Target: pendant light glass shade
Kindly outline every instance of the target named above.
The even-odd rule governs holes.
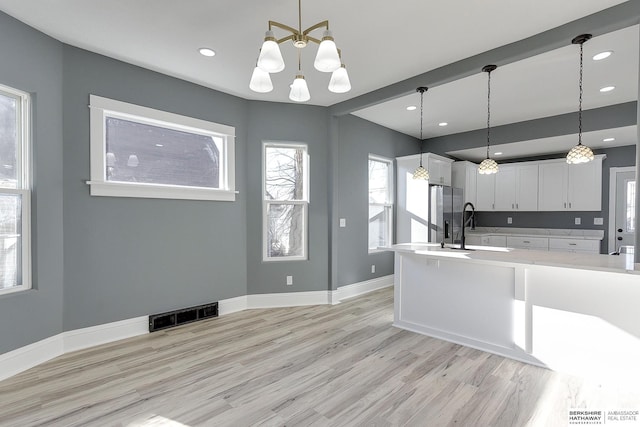
[[[139,164],[139,160],[136,154],[131,154],[128,159],[127,164],[127,166],[132,167],[137,167]]]
[[[575,164],[586,163],[595,159],[595,156],[592,150],[588,147],[582,144],[578,144],[572,148],[566,156],[566,160],[568,164]]]
[[[478,168],[478,173],[481,174],[493,174],[497,173],[499,169],[498,165],[496,161],[490,158],[487,158],[481,162]]]
[[[348,92],[351,88],[351,86],[348,74],[345,65],[341,63],[341,67],[334,71],[333,72],[329,84],[328,88],[331,92],[338,93],[344,93]]]
[[[264,43],[263,43],[258,60],[257,65],[259,67],[266,72],[271,73],[276,73],[284,70],[285,66],[284,61],[273,31],[267,31],[265,35]]]
[[[413,175],[413,179],[418,180],[429,180],[430,177],[428,171],[421,165],[414,171]]]
[[[256,66],[253,71],[249,86],[252,91],[260,93],[267,93],[273,90],[273,85],[269,73]]]
[[[303,73],[299,71],[294,80],[291,86],[289,97],[292,101],[300,102],[304,102],[310,100],[310,93],[305,79]]]
[[[583,44],[591,38],[592,34],[583,34],[576,37],[572,40],[572,44],[580,44],[580,57],[579,80],[579,101],[578,124],[578,144],[571,149],[567,155],[566,160],[568,164],[577,164],[591,162],[595,157],[593,151],[588,147],[582,144],[582,109],[583,87]]]
[[[326,30],[324,32],[322,40],[318,48],[317,54],[314,62],[314,66],[318,71],[325,72],[332,72],[340,68],[341,62],[335,42],[330,31]]]

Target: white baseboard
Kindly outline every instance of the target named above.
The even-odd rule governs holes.
[[[248,307],[247,299],[247,295],[245,295],[218,301],[218,311],[220,316],[229,314],[240,311],[246,310]]]
[[[148,316],[140,316],[142,317],[133,318],[85,328],[69,331],[63,333],[63,345],[64,353],[75,351],[115,341],[132,337],[149,333],[149,320]]]
[[[22,372],[63,354],[148,333],[148,315],[65,332],[0,355],[0,380],[8,378],[18,373]],[[336,304],[345,299],[368,293],[386,287],[393,285],[393,275],[382,277],[341,287],[334,291],[317,291],[247,295],[218,301],[218,309],[221,316],[248,309],[288,307],[314,305]]]
[[[310,291],[306,292],[277,293],[267,294],[255,294],[247,296],[248,306],[249,309],[287,307],[313,305],[322,305],[330,303],[328,291]]]
[[[340,287],[335,291],[332,292],[331,299],[331,304],[336,304],[346,299],[355,297],[387,287],[393,286],[394,282],[394,275],[388,275],[377,278]]]
[[[64,354],[63,335],[59,334],[28,345],[0,355],[0,381],[10,377],[61,355]]]

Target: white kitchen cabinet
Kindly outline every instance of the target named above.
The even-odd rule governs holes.
[[[598,240],[577,239],[565,238],[549,238],[549,250],[552,251],[571,252],[580,253],[587,253],[600,254],[600,241]]]
[[[507,236],[506,241],[508,247],[517,249],[521,249],[540,250],[547,251],[549,248],[549,239],[545,237],[534,237],[512,236]]]
[[[524,164],[517,164],[501,166],[499,171],[495,176],[495,211],[536,211],[538,207],[538,164],[522,163]]]
[[[452,172],[451,174],[452,186],[458,188],[462,188],[464,192],[464,202],[471,202],[477,209],[477,199],[476,195],[477,191],[476,185],[477,181],[477,165],[467,161],[460,161],[452,163]]]
[[[543,211],[599,211],[603,208],[601,203],[602,195],[602,167],[603,155],[597,155],[594,161],[582,164],[572,165],[567,164],[563,159],[541,162],[539,166],[539,191],[538,210]]]
[[[442,157],[431,153],[424,154],[423,162],[423,166],[426,160],[429,177],[429,183],[432,184],[451,186],[451,182],[452,166],[453,160]]]
[[[479,211],[491,211],[495,210],[495,180],[496,174],[485,175],[477,173],[477,177],[476,188],[477,188],[476,199],[477,203],[475,207]]]

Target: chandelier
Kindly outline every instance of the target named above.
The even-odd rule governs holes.
[[[499,168],[497,162],[490,158],[490,121],[491,113],[490,115],[491,85],[491,72],[495,70],[498,67],[495,65],[487,65],[482,68],[482,71],[487,73],[488,77],[487,102],[487,155],[486,159],[481,162],[478,168],[479,174],[493,174],[497,173]]]
[[[583,87],[583,44],[591,38],[592,34],[583,34],[576,37],[572,40],[572,44],[580,44],[580,57],[579,80],[579,93],[578,130],[579,128],[578,137],[578,144],[572,148],[566,156],[566,160],[568,164],[574,164],[585,163],[594,160],[595,157],[593,152],[589,147],[582,144],[582,109]]]
[[[270,74],[281,72],[286,67],[279,46],[283,42],[291,41],[298,50],[298,68],[293,82],[290,87],[289,99],[298,102],[304,102],[310,100],[310,93],[301,66],[301,51],[311,42],[319,45],[313,66],[320,72],[332,73],[328,87],[329,91],[336,93],[347,93],[351,88],[349,77],[345,66],[341,60],[341,52],[336,46],[334,39],[330,30],[328,20],[320,22],[306,29],[302,30],[301,5],[301,0],[298,0],[299,11],[298,16],[298,29],[275,21],[268,21],[268,27],[260,53],[250,81],[250,89],[256,92],[265,93],[273,90]],[[277,39],[273,31],[274,27],[290,33],[283,38]],[[309,35],[313,31],[324,28],[322,39],[315,38]]]
[[[423,166],[423,147],[424,143],[423,134],[423,109],[424,93],[429,89],[426,87],[419,87],[415,90],[420,93],[420,160],[418,168],[417,167],[413,174],[413,179],[425,180],[429,180],[430,177],[428,171]]]

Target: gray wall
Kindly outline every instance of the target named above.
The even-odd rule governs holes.
[[[477,212],[477,225],[489,227],[517,227],[581,229],[603,230],[605,234],[600,251],[602,253],[608,253],[609,188],[611,167],[635,166],[635,146],[625,146],[601,150],[595,150],[595,154],[606,154],[606,158],[603,162],[602,185],[602,211],[574,212]],[[603,225],[594,225],[592,220],[597,217],[603,218]],[[575,217],[581,217],[581,225],[575,225]],[[507,217],[512,217],[513,224],[507,224]],[[546,158],[557,158],[563,156],[562,155],[552,156]]]
[[[343,286],[387,275],[393,274],[393,252],[368,253],[368,209],[368,155],[373,154],[393,159],[393,158],[414,153],[419,149],[418,139],[391,130],[351,115],[338,117],[338,140],[337,191],[337,218],[346,218],[346,227],[337,229],[336,243],[333,250],[337,252],[337,286]],[[376,273],[371,273],[371,264],[376,265]]]
[[[70,330],[228,298],[246,294],[246,164],[247,101],[193,84],[72,47],[64,46],[64,253],[65,257],[64,330]],[[236,188],[239,192],[236,202],[225,202],[99,197],[91,197],[85,181],[90,178],[89,159],[89,93],[100,96],[220,123],[236,127]]]
[[[62,44],[32,29],[0,12],[0,51],[4,55],[0,65],[0,83],[32,94],[33,167],[34,183],[32,198],[32,232],[33,290],[0,296],[0,354],[62,332],[63,286],[63,246],[62,159]]]
[[[247,256],[248,294],[327,290],[329,281],[329,239],[328,235],[329,219],[328,194],[329,137],[327,108],[313,106],[262,102],[251,102],[249,108],[250,121],[249,125],[247,151],[247,177],[249,184],[247,191]],[[308,249],[308,261],[262,261],[262,194],[261,190],[262,178],[262,145],[264,141],[307,143],[309,156],[310,187]],[[293,286],[286,286],[286,275],[293,275]]]

